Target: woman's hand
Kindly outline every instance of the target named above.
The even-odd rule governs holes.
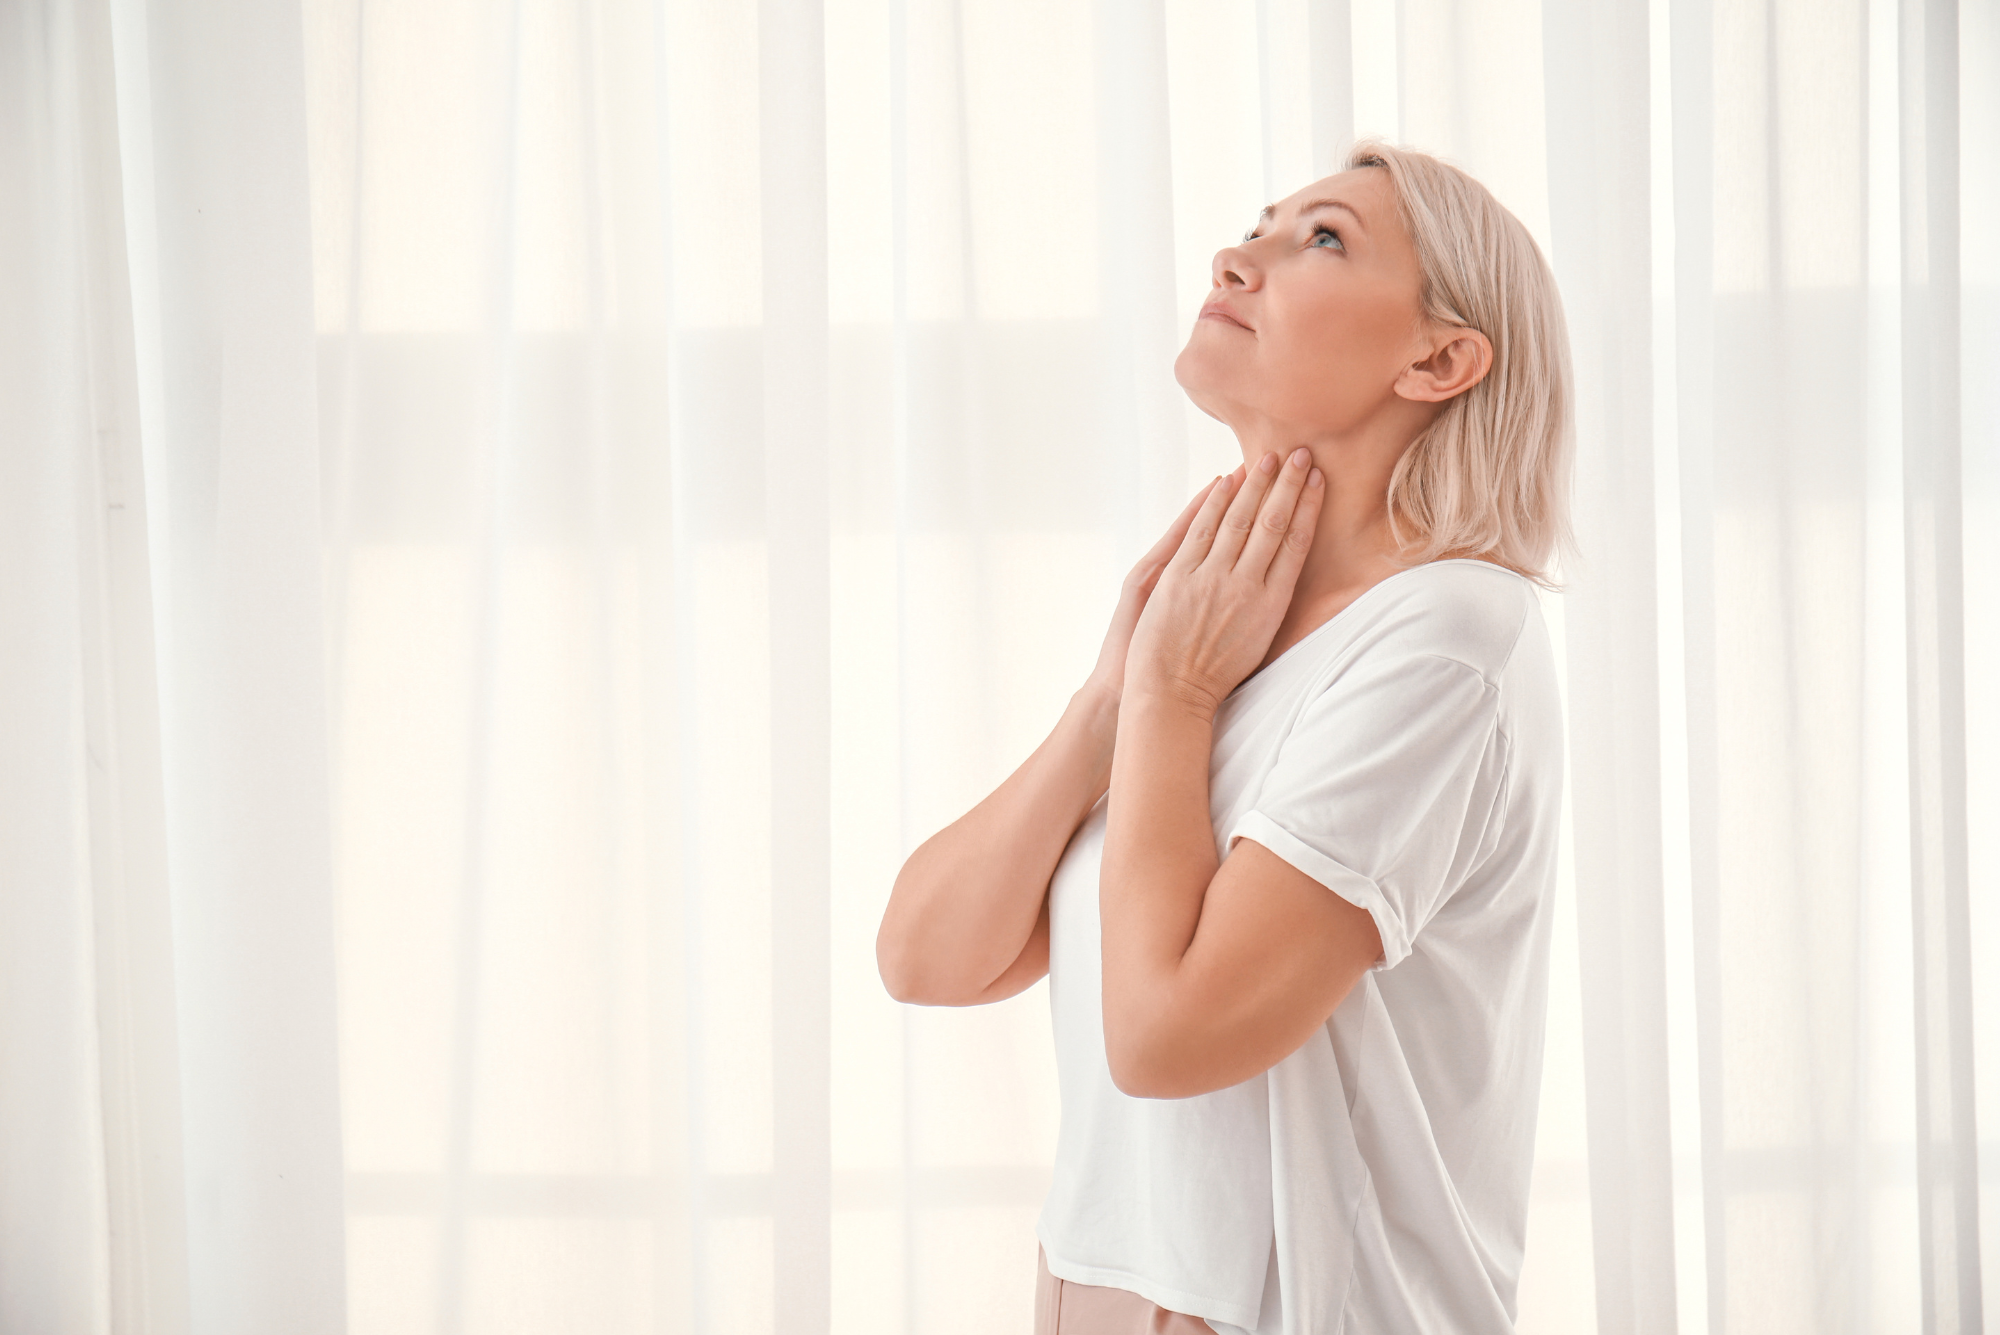
[[[1086,690],[1096,691],[1115,703],[1121,696],[1132,633],[1161,573],[1181,544],[1195,515],[1221,479],[1216,479],[1199,490],[1159,541],[1128,573],[1121,587],[1121,595],[1096,664],[1086,684]]]
[[[1173,554],[1154,577],[1131,634],[1124,675],[1127,689],[1170,696],[1212,716],[1225,697],[1261,663],[1289,606],[1325,495],[1324,481],[1302,446],[1286,462],[1268,452],[1235,488],[1224,478],[1201,498]]]

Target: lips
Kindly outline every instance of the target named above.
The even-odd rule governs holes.
[[[1212,319],[1231,324],[1237,327],[1254,332],[1250,326],[1230,309],[1226,303],[1219,301],[1211,301],[1202,308],[1199,318],[1205,320]]]

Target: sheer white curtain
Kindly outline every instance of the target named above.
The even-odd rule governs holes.
[[[337,1331],[344,1291],[333,896],[303,43],[296,10],[227,1],[172,5],[29,3],[0,6],[0,625],[0,1311],[7,1333]]]
[[[1366,132],[1446,153],[1488,182],[1549,248],[1568,304],[1582,404],[1577,509],[1586,560],[1547,609],[1564,642],[1572,783],[1521,1329],[1536,1332],[1977,1332],[1999,1254],[2000,879],[2000,258],[2000,16],[1992,2],[1250,0],[761,0],[23,0],[0,11],[0,1333],[1024,1331],[1056,1108],[1043,990],[974,1012],[896,1007],[873,975],[872,930],[900,858],[1019,763],[1087,671],[1124,568],[1235,446],[1180,398],[1169,370],[1218,248]]]

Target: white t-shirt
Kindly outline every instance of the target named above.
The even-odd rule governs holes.
[[[1226,1089],[1174,1101],[1127,1097],[1112,1084],[1103,1046],[1098,888],[1107,805],[1101,800],[1075,834],[1051,882],[1050,992],[1063,1112],[1053,1182],[1037,1227],[1051,1273],[1073,1282],[1122,1288],[1232,1334],[1313,1335],[1511,1331],[1522,1255],[1544,1029],[1548,946],[1562,779],[1562,723],[1553,655],[1533,584],[1483,560],[1448,559],[1385,578],[1235,689],[1214,718],[1210,812],[1220,857],[1238,837],[1251,838],[1374,917],[1384,954],[1305,1045],[1266,1072]]]

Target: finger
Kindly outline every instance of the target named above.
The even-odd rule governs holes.
[[[1239,557],[1255,523],[1264,498],[1278,469],[1279,456],[1266,451],[1246,472],[1243,484],[1226,511],[1206,561],[1217,564],[1222,571],[1232,569]]]
[[[1126,585],[1143,599],[1148,598],[1178,547],[1201,505],[1215,486],[1224,479],[1218,477],[1201,487],[1157,543],[1139,560],[1128,574]]]
[[[1237,476],[1232,472],[1213,484],[1197,509],[1168,564],[1173,569],[1187,570],[1199,565],[1208,552],[1216,536],[1235,486]]]
[[[1289,597],[1311,546],[1318,518],[1322,510],[1326,494],[1323,475],[1318,468],[1311,468],[1300,492],[1287,529],[1265,575],[1266,587],[1283,590]]]
[[[1292,523],[1294,509],[1306,483],[1312,455],[1306,447],[1299,446],[1284,460],[1255,516],[1253,526],[1233,568],[1263,581],[1272,562]]]
[[[1142,564],[1149,565],[1164,564],[1179,546],[1196,514],[1209,494],[1223,479],[1219,476],[1213,479],[1194,495],[1158,542],[1148,552]]]

